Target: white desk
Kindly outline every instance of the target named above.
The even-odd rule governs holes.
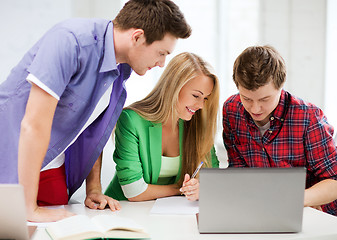
[[[120,201],[122,208],[119,212],[112,213],[109,209],[103,210],[92,210],[87,208],[80,204],[68,205],[64,207],[72,212],[79,214],[85,214],[89,216],[93,216],[101,213],[110,214],[131,218],[146,228],[147,232],[151,235],[151,239],[156,240],[163,240],[167,239],[174,240],[196,240],[219,239],[224,240],[228,239],[233,240],[252,240],[257,239],[262,240],[267,239],[269,240],[278,239],[282,240],[293,239],[326,240],[337,240],[337,217],[335,217],[311,208],[305,208],[304,211],[302,232],[294,234],[199,234],[195,215],[156,215],[150,214],[154,201],[140,202],[136,202]],[[44,229],[44,228],[39,227],[31,240],[46,240],[50,239]]]

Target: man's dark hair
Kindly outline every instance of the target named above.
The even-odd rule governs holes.
[[[247,48],[239,55],[235,61],[233,69],[233,80],[237,87],[241,86],[249,90],[255,90],[262,86],[267,84],[272,81],[276,89],[280,89],[285,81],[286,77],[286,68],[284,60],[278,52],[273,47],[269,46],[253,46]]]
[[[191,34],[191,27],[187,23],[182,12],[181,12],[176,4],[170,0],[129,0],[124,6],[113,21],[115,27],[122,30],[126,30],[131,28],[142,29],[144,32],[147,44],[151,44],[155,41],[163,39],[166,33],[168,33],[178,38],[188,38]]]

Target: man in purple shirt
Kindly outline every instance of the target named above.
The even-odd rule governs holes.
[[[87,207],[103,209],[108,204],[111,210],[119,209],[120,205],[117,201],[102,194],[100,178],[102,151],[119,116],[125,102],[126,94],[124,82],[129,78],[132,70],[141,76],[155,66],[163,67],[166,56],[172,52],[178,38],[186,38],[190,36],[191,30],[179,9],[171,0],[129,0],[113,21],[98,19],[72,19],[59,23],[47,32],[25,55],[4,83],[0,85],[0,131],[3,135],[0,139],[0,183],[19,183],[24,186],[28,220],[41,222],[58,220],[73,215],[63,209],[50,209],[38,207],[39,205],[62,204],[79,188],[85,179],[87,196],[85,202]]]

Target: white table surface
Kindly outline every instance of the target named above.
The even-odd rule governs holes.
[[[228,239],[233,240],[253,240],[257,239],[262,240],[266,239],[270,240],[277,239],[283,240],[292,239],[325,240],[337,240],[337,217],[327,214],[311,208],[304,208],[303,223],[303,227],[302,232],[290,234],[199,234],[195,215],[160,215],[150,214],[151,209],[155,201],[137,202],[120,201],[122,208],[119,212],[112,212],[108,209],[102,210],[94,210],[87,208],[81,204],[73,204],[64,206],[66,209],[77,214],[85,214],[89,216],[94,216],[101,213],[108,214],[112,214],[133,219],[140,224],[143,225],[153,240],[159,240],[168,239],[173,240],[177,239],[192,240],[196,240],[219,239],[224,240]],[[42,224],[33,235],[32,240],[46,240],[50,239]]]

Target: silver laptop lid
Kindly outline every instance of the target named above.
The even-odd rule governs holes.
[[[0,239],[8,239],[27,240],[29,239],[27,223],[26,216],[25,202],[24,197],[23,187],[18,184],[0,184]]]
[[[199,214],[198,221],[200,233],[262,233],[299,232],[302,228],[303,208],[306,172],[306,168],[241,168],[211,169],[203,168],[200,173]]]

